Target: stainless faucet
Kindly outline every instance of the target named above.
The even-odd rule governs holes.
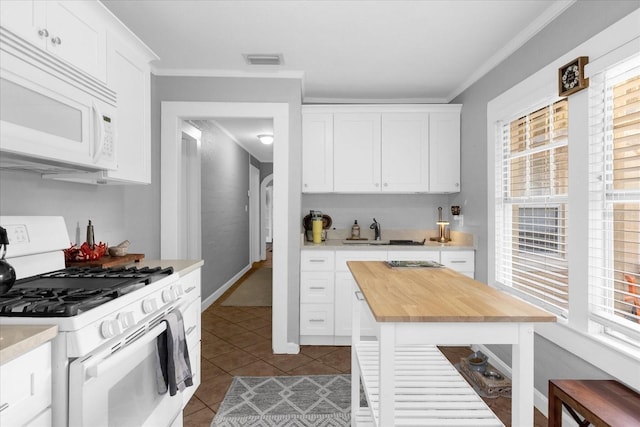
[[[374,230],[374,240],[381,240],[381,227],[379,223],[377,222],[375,218],[373,218],[373,222],[374,221],[370,226],[371,227],[369,228]]]

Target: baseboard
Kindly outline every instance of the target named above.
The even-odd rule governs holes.
[[[218,299],[234,284],[245,274],[251,269],[251,265],[247,265],[235,275],[219,288],[211,295],[202,301],[201,306],[201,312],[204,312],[208,308]]]
[[[512,378],[512,371],[510,367],[483,345],[472,345],[471,348],[475,351],[479,350],[489,357],[489,363],[510,379]],[[534,405],[544,416],[548,418],[548,398],[543,393],[536,389],[534,389]],[[563,416],[562,425],[572,427],[580,427],[566,411],[563,411]]]

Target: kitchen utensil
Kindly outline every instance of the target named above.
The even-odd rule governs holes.
[[[12,287],[16,280],[16,274],[15,270],[5,259],[6,252],[9,241],[6,229],[0,226],[0,245],[1,249],[0,266],[0,295],[6,293]]]
[[[327,236],[327,230],[331,227],[332,223],[332,219],[329,215],[323,214],[319,211],[312,211],[303,218],[303,224],[305,231],[305,236],[307,241],[312,242],[313,240],[313,230],[312,221],[314,214],[322,217],[322,222],[321,241],[325,241]]]
[[[322,239],[323,221],[322,214],[318,211],[314,211],[312,221],[312,229],[313,243],[321,243]]]
[[[487,367],[488,363],[488,358],[485,354],[480,351],[477,351],[468,356],[467,360],[471,369],[479,372],[484,373]]]
[[[94,232],[94,228],[90,219],[88,222],[86,237],[86,242],[92,250],[95,245]]]
[[[119,257],[121,256],[125,256],[128,252],[128,250],[130,243],[128,240],[126,240],[115,246],[109,247],[108,251],[110,256],[114,257],[115,256]]]

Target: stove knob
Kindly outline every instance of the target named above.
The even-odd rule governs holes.
[[[162,299],[164,303],[174,302],[177,298],[177,296],[172,288],[170,288],[168,289],[163,290],[162,295]]]
[[[172,289],[174,289],[176,296],[179,297],[183,295],[184,295],[184,293],[181,285],[180,284],[176,284],[178,285],[172,286]]]
[[[157,304],[155,298],[149,298],[151,299],[144,300],[142,304],[142,308],[144,313],[147,314],[157,311]]]
[[[124,312],[119,314],[118,314],[117,318],[124,329],[128,328],[134,325],[135,321],[134,317],[133,312]]]
[[[120,334],[120,323],[116,320],[104,320],[101,325],[101,333],[104,338],[110,338]]]

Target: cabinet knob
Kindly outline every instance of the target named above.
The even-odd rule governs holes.
[[[51,43],[55,45],[61,45],[61,39],[58,37],[54,37],[52,38],[51,39]]]
[[[384,186],[387,187],[388,187],[388,183],[384,183]]]
[[[456,182],[455,187],[459,187],[460,185],[461,184],[457,183]]]
[[[379,187],[379,183],[375,183],[375,187]]]
[[[308,187],[308,184],[305,183],[304,186],[305,188]]]
[[[38,29],[38,34],[41,38],[45,38],[49,36],[48,30],[46,29],[40,29],[39,31]]]

